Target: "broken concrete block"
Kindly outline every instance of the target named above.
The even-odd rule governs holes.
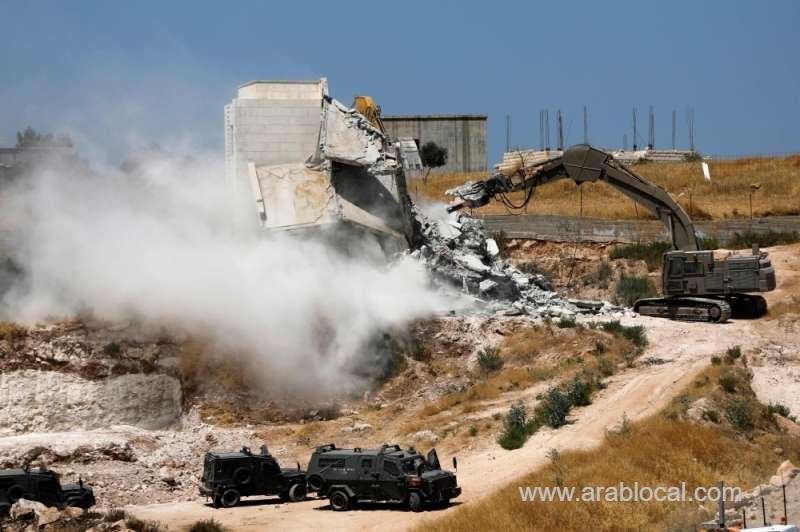
[[[489,279],[487,279],[479,283],[479,292],[482,294],[486,294],[490,292],[498,286],[498,283]]]
[[[481,259],[475,255],[469,254],[461,254],[454,257],[455,262],[464,267],[474,272],[481,273],[487,273],[491,268],[483,263]]]

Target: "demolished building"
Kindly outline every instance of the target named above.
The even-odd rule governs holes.
[[[408,248],[415,237],[400,149],[391,144],[382,133],[363,116],[329,96],[326,79],[316,81],[254,81],[241,86],[235,99],[225,109],[226,137],[226,170],[229,187],[238,206],[243,201],[255,202],[255,211],[262,228],[269,231],[315,232],[336,235],[355,232],[374,235],[384,251],[398,251]]]

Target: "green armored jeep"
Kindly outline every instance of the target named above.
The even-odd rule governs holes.
[[[54,506],[61,509],[70,506],[88,509],[96,503],[92,487],[84,485],[81,479],[77,484],[69,484],[61,485],[58,474],[51,470],[43,468],[30,469],[26,467],[22,469],[0,470],[0,515],[8,511],[13,504],[21,498],[39,502],[47,506]]]
[[[311,458],[307,470],[309,488],[324,497],[328,497],[332,508],[338,511],[346,510],[359,501],[386,501],[405,502],[412,511],[421,511],[424,505],[446,505],[461,493],[455,474],[441,469],[435,448],[425,457],[413,449],[403,450],[397,445],[384,445],[379,449],[338,449],[332,444],[317,447]]]
[[[305,473],[299,469],[282,469],[274,458],[268,451],[266,445],[262,445],[260,454],[253,454],[248,447],[243,447],[240,452],[224,453],[205,453],[204,468],[200,488],[200,495],[212,498],[215,507],[222,506],[228,508],[235,506],[239,503],[242,496],[264,495],[277,495],[284,500],[294,502],[304,500],[307,494]]]

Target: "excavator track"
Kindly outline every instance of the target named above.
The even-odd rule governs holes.
[[[634,305],[634,311],[642,315],[665,318],[682,321],[721,323],[725,322],[732,316],[731,307],[726,301],[708,298],[688,297],[674,297],[672,298],[654,298],[638,300]]]

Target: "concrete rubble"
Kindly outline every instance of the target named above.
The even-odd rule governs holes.
[[[411,256],[421,261],[432,272],[433,282],[444,289],[460,288],[462,292],[474,298],[482,312],[507,316],[528,315],[536,317],[572,317],[578,314],[608,314],[625,310],[605,302],[582,301],[564,299],[555,292],[549,280],[541,274],[526,274],[503,260],[497,242],[487,236],[481,220],[473,218],[465,213],[454,214],[447,218],[431,219],[415,208],[415,214],[424,243],[412,252]]]

